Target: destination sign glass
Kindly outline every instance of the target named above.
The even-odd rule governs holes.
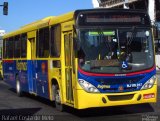
[[[105,22],[109,23],[107,22],[112,23],[118,23],[133,22],[141,22],[141,17],[139,16],[133,16],[127,15],[129,16],[125,15],[115,15],[111,16],[113,15],[103,16],[92,16],[90,15],[86,17],[86,22],[104,22],[105,24]]]
[[[78,25],[82,26],[97,25],[97,26],[102,25],[118,25],[116,26],[121,25],[119,26],[124,25],[148,25],[149,27],[150,23],[150,20],[148,16],[146,14],[142,13],[137,13],[121,12],[111,12],[107,13],[103,12],[98,12],[100,13],[83,13],[79,14],[78,19]]]

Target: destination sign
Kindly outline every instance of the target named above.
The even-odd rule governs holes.
[[[86,21],[87,22],[105,22],[114,23],[112,22],[117,23],[132,22],[141,22],[141,17],[139,16],[131,16],[127,15],[129,16],[125,15],[112,15],[114,16],[110,15],[108,16],[87,16]]]
[[[107,13],[103,12],[91,13],[84,13],[86,12],[79,14],[78,17],[78,25],[83,26],[102,26],[100,25],[104,26],[106,25],[113,26],[111,25],[118,26],[123,26],[121,25],[126,26],[124,25],[128,26],[145,25],[150,26],[150,21],[149,16],[148,16],[144,13],[134,13],[130,12],[132,13],[126,12],[105,12]]]

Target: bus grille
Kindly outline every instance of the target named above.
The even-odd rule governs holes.
[[[130,94],[128,95],[118,95],[114,96],[116,95],[112,96],[114,95],[108,96],[107,96],[110,101],[117,101],[130,100],[133,98],[134,94]]]

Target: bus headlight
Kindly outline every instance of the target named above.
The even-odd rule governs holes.
[[[149,89],[152,88],[156,80],[156,76],[155,75],[151,77],[153,78],[151,78],[142,86],[141,90]]]
[[[92,93],[90,92],[96,93],[100,92],[99,91],[95,86],[86,81],[82,79],[80,79],[78,80],[81,87],[86,91]]]

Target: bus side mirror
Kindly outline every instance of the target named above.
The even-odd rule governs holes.
[[[75,57],[78,58],[78,52],[80,49],[80,43],[77,38],[73,38],[73,44],[75,53]]]
[[[79,42],[77,38],[73,38],[73,43],[74,49],[75,51],[79,51],[80,49],[80,40]]]

